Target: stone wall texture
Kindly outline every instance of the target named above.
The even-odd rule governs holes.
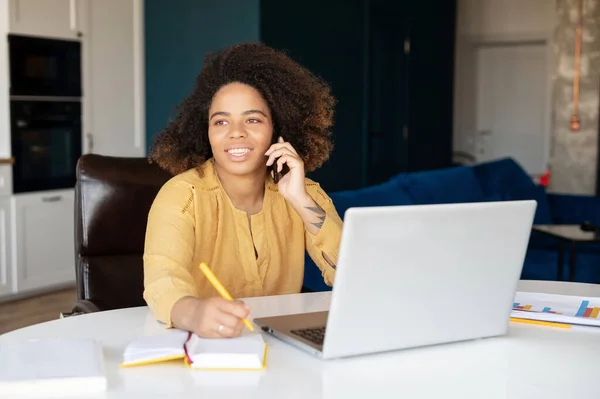
[[[576,31],[578,16],[578,0],[556,0],[557,16],[554,41],[555,69],[552,99],[553,103],[552,146],[550,164],[552,176],[549,189],[553,192],[576,194],[596,194],[596,174],[598,151],[598,138],[599,134],[598,121],[600,86],[600,0],[583,0],[582,46],[581,50],[579,112],[581,127],[578,132],[571,132],[570,121],[573,110],[573,92]]]

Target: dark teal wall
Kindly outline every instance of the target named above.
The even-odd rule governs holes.
[[[284,50],[295,60],[325,80],[329,85],[333,95],[337,100],[334,119],[333,133],[334,149],[329,160],[319,169],[308,176],[317,181],[328,191],[359,188],[365,183],[363,174],[365,158],[365,105],[366,87],[364,83],[366,65],[364,0],[261,0],[261,39],[264,43],[277,49]]]
[[[454,31],[457,0],[145,0],[146,106],[147,146],[151,146],[156,135],[166,126],[175,108],[192,89],[206,53],[240,42],[262,42],[278,49],[285,50],[296,60],[326,80],[338,101],[333,128],[334,150],[324,167],[308,175],[330,192],[357,188],[384,181],[401,172],[435,169],[450,166],[452,150],[452,122]],[[404,39],[410,39],[410,53],[404,53]]]
[[[204,54],[238,42],[259,41],[260,19],[260,0],[220,0],[216,1],[202,0],[145,0],[146,114],[146,126],[147,148],[151,145],[155,136],[166,124],[174,109],[193,87],[194,80],[201,68]]]

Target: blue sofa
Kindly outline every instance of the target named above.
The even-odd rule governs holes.
[[[509,157],[500,160],[468,166],[461,166],[430,171],[398,174],[385,183],[356,190],[329,193],[342,219],[346,210],[351,207],[474,202],[533,199],[538,203],[533,224],[576,224],[588,221],[600,224],[600,197],[570,195],[547,193],[544,187],[535,184],[518,163]],[[532,232],[523,268],[522,279],[539,280],[557,280],[557,241],[540,233]],[[600,283],[600,245],[592,244],[582,244],[578,250],[575,282]],[[320,271],[309,256],[306,255],[304,286],[307,291],[324,291],[332,289],[323,283]],[[565,251],[563,280],[567,280],[570,268],[567,251]]]

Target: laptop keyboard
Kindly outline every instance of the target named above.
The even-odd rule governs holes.
[[[323,345],[325,332],[326,327],[319,327],[307,328],[303,329],[291,330],[290,332],[303,338],[318,345]]]

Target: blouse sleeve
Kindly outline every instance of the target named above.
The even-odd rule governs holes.
[[[195,242],[195,219],[193,205],[193,194],[192,187],[186,183],[179,181],[168,181],[159,192],[153,203],[149,213],[145,240],[144,261],[144,298],[157,319],[172,328],[171,311],[175,303],[180,299],[187,296],[197,296],[197,291],[191,271]]]
[[[326,254],[333,263],[337,266],[340,242],[343,223],[336,210],[332,200],[322,189],[319,184],[312,182],[307,184],[307,192],[326,213],[325,219],[317,235],[314,235],[307,231],[305,233],[306,248],[312,259],[321,271],[326,285],[333,286],[336,269],[329,264],[322,254]]]

